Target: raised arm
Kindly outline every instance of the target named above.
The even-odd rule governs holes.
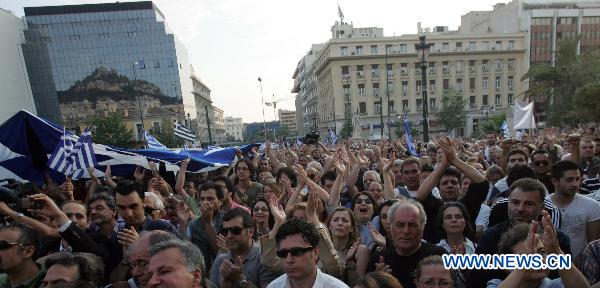
[[[186,175],[187,167],[190,161],[189,157],[188,159],[181,161],[180,165],[180,169],[177,174],[175,187],[175,191],[176,193],[185,197],[189,197],[187,193],[185,191],[184,186]]]
[[[105,181],[108,186],[114,189],[115,187],[116,189],[117,183],[112,179],[112,175],[110,165],[107,165],[105,172]]]
[[[439,182],[445,170],[448,166],[448,161],[446,155],[442,155],[442,159],[440,163],[436,167],[433,172],[424,179],[419,187],[419,189],[416,194],[416,199],[421,202],[425,201],[430,194],[432,190]]]
[[[335,165],[336,169],[336,173],[337,175],[335,180],[331,188],[328,201],[328,206],[333,208],[334,207],[338,207],[340,199],[342,184],[344,178],[347,174],[347,170],[344,165],[338,162],[337,161]]]
[[[314,190],[322,201],[327,201],[329,197],[329,193],[316,183],[311,180],[307,175],[304,169],[300,164],[295,164],[294,169],[301,180],[310,188],[308,189]]]
[[[395,199],[396,197],[394,193],[394,181],[392,175],[390,174],[390,170],[396,158],[394,154],[393,153],[387,164],[383,166],[382,173],[384,183],[383,188],[383,196],[385,200]]]
[[[456,152],[454,146],[448,137],[442,137],[438,142],[440,149],[444,150],[444,154],[448,162],[453,165],[467,177],[471,179],[475,183],[480,183],[485,181],[485,177],[476,169],[472,166],[463,161],[457,157]]]
[[[13,210],[4,202],[0,201],[0,214],[10,217],[16,221],[27,225],[31,227],[38,232],[45,238],[55,238],[60,237],[58,229],[51,228],[51,227],[35,219],[25,215],[22,215]]]
[[[345,142],[345,147],[349,162],[349,167],[346,168],[349,170],[348,176],[345,180],[345,184],[349,192],[352,198],[358,192],[355,185],[359,173],[360,167],[359,163],[355,155],[350,151],[349,142]]]

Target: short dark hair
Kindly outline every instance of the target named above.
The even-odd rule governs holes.
[[[498,254],[514,254],[513,246],[520,242],[525,240],[527,237],[530,229],[529,224],[525,223],[521,223],[514,226],[502,235],[498,243]]]
[[[509,159],[512,155],[521,154],[523,155],[526,161],[528,160],[528,156],[526,152],[522,149],[518,148],[514,148],[509,151],[506,159]]]
[[[434,167],[433,166],[429,164],[424,164],[426,165],[422,165],[421,170],[423,172],[432,172],[434,171]]]
[[[277,245],[284,239],[289,236],[293,235],[300,234],[304,240],[308,242],[312,247],[318,247],[319,241],[319,233],[314,225],[310,223],[305,220],[296,218],[293,218],[288,220],[282,224],[277,232],[275,237]]]
[[[420,260],[415,271],[415,279],[418,281],[423,271],[422,271],[424,266],[433,265],[439,265],[443,266],[443,260],[442,256],[438,255],[431,255]],[[449,269],[445,269],[445,270],[449,271],[450,274],[454,282],[455,278],[455,273],[453,273],[453,270]]]
[[[233,219],[237,217],[241,217],[242,219],[242,224],[244,228],[249,228],[254,227],[254,222],[250,213],[247,211],[239,207],[236,207],[236,208],[228,210],[223,216],[222,220],[223,222],[232,220]]]
[[[408,165],[413,164],[417,164],[417,169],[420,171],[422,171],[422,166],[418,158],[414,157],[409,157],[402,162],[401,167],[401,172],[405,166]]]
[[[449,166],[443,171],[442,176],[441,178],[440,176],[440,181],[443,176],[451,176],[456,177],[459,183],[460,186],[461,184],[462,176],[460,171],[456,168],[452,166]]]
[[[550,152],[545,149],[538,149],[534,151],[531,153],[531,157],[532,159],[535,155],[542,154],[546,154],[550,159]]]
[[[16,222],[12,222],[10,226],[4,226],[0,225],[0,231],[8,229],[15,230],[19,230],[20,234],[17,242],[26,246],[31,246],[35,248],[34,256],[34,260],[37,253],[38,254],[41,244],[41,237],[39,233],[31,227],[25,224],[20,223]]]
[[[145,197],[144,191],[146,190],[143,185],[139,183],[130,181],[126,181],[128,182],[124,182],[118,183],[116,188],[115,189],[115,199],[118,194],[125,196],[129,195],[133,193],[137,193],[141,200],[143,201]]]
[[[365,191],[361,191],[361,192],[356,193],[354,197],[352,199],[352,203],[351,207],[352,211],[355,207],[356,205],[356,200],[358,197],[363,195],[368,197],[370,199],[373,206],[373,217],[379,215],[379,209],[377,205],[377,203],[371,194]]]
[[[108,208],[114,211],[116,211],[116,206],[115,199],[114,197],[104,193],[97,193],[99,194],[94,194],[88,199],[87,204],[88,208],[91,203],[96,201],[99,200],[103,200]]]
[[[208,181],[206,182],[200,186],[199,192],[206,191],[210,189],[214,189],[217,197],[219,200],[223,200],[224,196],[224,193],[221,187],[218,185],[211,181]]]
[[[373,272],[370,272],[363,276],[357,280],[354,287],[367,287],[371,288],[375,287],[380,288],[378,287],[393,288],[401,288],[403,287],[399,280],[390,274],[382,271],[377,271]]]
[[[566,171],[577,170],[579,171],[580,168],[579,165],[572,161],[568,160],[562,160],[553,164],[551,168],[551,174],[552,178],[558,180],[563,177]]]
[[[225,176],[216,176],[212,178],[212,182],[216,182],[219,181],[224,183],[229,193],[232,194],[235,192],[235,188],[230,178]]]
[[[542,183],[535,179],[531,178],[523,178],[518,180],[513,183],[512,184],[509,189],[509,200],[510,198],[510,194],[517,188],[519,188],[524,191],[531,192],[537,192],[539,195],[540,199],[540,203],[544,204],[543,203],[543,202],[546,196],[546,189],[544,185]]]
[[[515,167],[510,170],[507,176],[507,185],[510,186],[516,181],[520,179],[527,178],[535,178],[535,174],[534,170],[530,167],[526,165],[522,165]]]
[[[102,260],[96,255],[88,253],[72,253],[63,251],[51,254],[46,258],[44,265],[47,269],[54,265],[60,265],[68,267],[72,267],[74,266],[78,268],[78,282],[100,285],[102,282],[104,271],[104,266]]]
[[[282,174],[286,174],[286,176],[290,179],[291,187],[296,187],[297,185],[297,178],[296,174],[293,169],[292,169],[288,167],[281,167],[276,173],[276,177],[275,175],[278,184]]]
[[[335,181],[337,177],[337,176],[336,172],[332,171],[327,171],[327,172],[323,174],[320,180],[322,186],[324,186],[326,180]]]

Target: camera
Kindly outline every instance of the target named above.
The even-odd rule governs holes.
[[[17,210],[38,209],[43,208],[43,203],[31,200],[32,199],[25,197],[28,195],[34,194],[35,191],[33,187],[32,183],[21,183],[11,179],[1,185],[0,186],[0,201],[4,202],[8,205]]]
[[[308,145],[313,144],[317,144],[319,140],[320,136],[318,132],[317,131],[313,131],[306,134],[306,135],[302,140],[303,143]]]

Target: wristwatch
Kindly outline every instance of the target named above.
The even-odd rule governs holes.
[[[15,214],[14,220],[18,219],[26,215],[22,214],[24,213],[18,212]]]

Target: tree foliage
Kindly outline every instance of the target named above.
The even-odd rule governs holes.
[[[89,124],[93,132],[94,143],[103,144],[127,148],[131,147],[136,143],[132,141],[133,137],[132,131],[128,129],[122,119],[118,115],[113,113],[108,115],[107,117],[97,117],[92,119]]]
[[[479,135],[485,135],[492,132],[499,133],[501,133],[500,128],[502,124],[506,119],[506,114],[496,114],[486,120],[484,119],[480,120],[479,131]]]
[[[547,64],[539,64],[532,66],[522,79],[529,79],[529,88],[524,95],[537,101],[545,104],[549,123],[555,125],[585,121],[598,121],[600,117],[597,108],[600,104],[600,97],[596,97],[600,89],[600,50],[596,47],[591,47],[578,55],[576,49],[580,37],[562,40],[558,45],[555,65]]]
[[[341,130],[340,130],[339,134],[343,139],[347,139],[351,137],[352,137],[353,128],[352,121],[350,117],[346,117],[344,124]]]
[[[416,125],[413,122],[410,126],[410,134],[413,139],[418,136],[421,135],[421,129],[419,129],[423,126]],[[396,137],[401,138],[405,135],[406,131],[406,130],[403,123],[399,122],[395,129],[394,133]]]
[[[439,114],[440,119],[443,124],[451,133],[455,128],[459,128],[464,126],[466,119],[466,114],[465,107],[468,101],[463,97],[462,92],[452,88],[448,90],[444,91],[442,99],[442,107]]]

